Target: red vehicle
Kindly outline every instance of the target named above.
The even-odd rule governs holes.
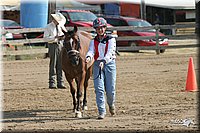
[[[89,11],[83,10],[60,10],[59,12],[63,14],[64,15],[66,19],[66,23],[65,26],[68,27],[74,27],[72,26],[77,25],[79,27],[92,27],[93,23],[93,19],[94,21],[97,17],[96,15]],[[27,33],[28,38],[41,38],[43,37],[43,33],[36,32],[38,33]]]
[[[3,29],[21,29],[24,27],[21,26],[16,22],[12,20],[5,19],[1,19],[0,22],[0,27]],[[5,36],[6,40],[10,40],[23,39],[24,38],[23,34],[17,33],[16,34],[12,33],[5,33]]]
[[[66,22],[65,26],[67,27],[70,27],[76,25],[79,27],[92,27],[93,25],[93,21],[98,17],[95,14],[89,11],[85,10],[62,10],[58,12],[62,13],[65,17],[66,18]],[[117,37],[117,33],[114,31],[105,31],[109,34],[111,34],[115,37]],[[112,27],[112,25],[108,24],[108,27]],[[95,35],[95,33],[93,32],[90,34]]]
[[[118,16],[120,17],[108,16],[104,16],[108,23],[114,26],[129,26],[140,27],[144,27],[153,26],[150,23],[144,20],[130,17],[126,17]],[[127,41],[117,41],[117,46],[155,46],[156,44],[156,40],[152,39],[150,40],[145,40]],[[155,36],[156,34],[155,30],[153,28],[152,30],[142,31],[139,32],[135,31],[119,31],[117,32],[118,36]],[[168,45],[168,38],[164,37],[163,39],[159,39],[159,45],[164,46]],[[160,32],[159,31],[159,36],[166,36]],[[164,53],[165,51],[165,49],[164,49],[159,52]]]
[[[62,13],[66,18],[66,22],[65,26],[72,26],[76,25],[80,27],[92,27],[93,23],[93,22],[97,17],[96,15],[89,11],[83,10],[61,10],[60,13]]]

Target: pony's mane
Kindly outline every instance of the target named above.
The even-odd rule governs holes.
[[[89,33],[85,31],[80,30],[79,29],[78,34],[83,36],[91,40],[93,39],[92,35]]]

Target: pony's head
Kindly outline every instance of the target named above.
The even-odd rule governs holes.
[[[70,61],[73,66],[77,66],[79,64],[80,60],[80,53],[79,51],[81,47],[80,45],[80,41],[79,37],[77,33],[78,29],[77,26],[74,26],[74,29],[70,31],[66,32],[65,33],[64,46],[65,48]]]

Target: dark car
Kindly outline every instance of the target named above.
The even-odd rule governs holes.
[[[4,19],[0,19],[0,25],[1,29],[21,29],[24,27],[21,26],[16,22],[12,20]],[[24,39],[24,35],[20,33],[5,33],[5,35],[4,35],[7,41],[8,40],[13,40],[20,39]]]
[[[104,16],[108,23],[114,26],[129,26],[140,27],[144,27],[153,26],[150,23],[144,20],[136,18],[131,17],[127,17],[117,16],[119,17],[111,16]],[[145,40],[127,41],[117,41],[117,46],[132,46],[154,46],[156,45],[156,41],[155,39],[151,39],[149,40]],[[118,31],[117,33],[119,37],[122,36],[155,36],[156,34],[155,30],[153,28],[152,30],[142,31]],[[163,37],[165,38],[159,39],[159,45],[164,46],[168,45],[168,38],[167,38]],[[160,32],[159,31],[159,36],[166,36]],[[162,53],[166,50],[164,49],[160,51]]]

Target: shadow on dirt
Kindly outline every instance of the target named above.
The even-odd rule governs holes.
[[[96,117],[94,116],[89,116],[85,113],[84,113],[82,118],[78,118],[74,117],[74,113],[71,108],[67,110],[26,110],[8,111],[4,111],[3,114],[3,118],[2,123],[18,123],[27,121],[30,122],[30,121],[35,122],[53,121],[68,120],[73,120],[90,119],[96,119]]]

